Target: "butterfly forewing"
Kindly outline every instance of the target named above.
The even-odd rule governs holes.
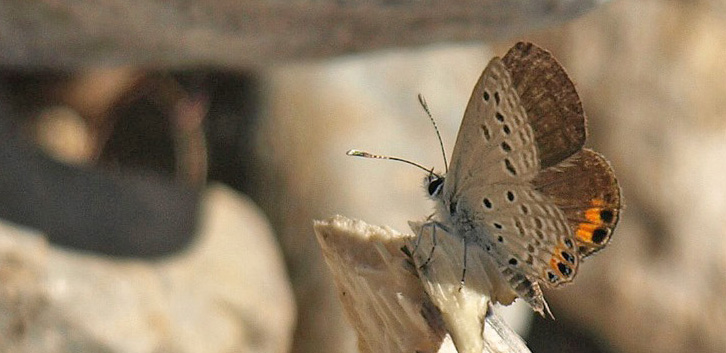
[[[532,142],[534,135],[527,121],[526,114],[512,85],[511,78],[506,68],[498,58],[493,58],[477,82],[466,109],[457,138],[444,190],[457,193],[459,189],[472,185],[491,184],[502,182],[519,182],[523,180],[531,180],[539,170],[536,148]]]
[[[514,45],[502,59],[511,76],[514,87],[521,99],[522,105],[526,112],[529,123],[534,132],[535,140],[542,168],[546,168],[560,162],[580,150],[584,145],[586,138],[586,126],[584,110],[574,85],[563,68],[549,52],[530,43],[521,42]]]

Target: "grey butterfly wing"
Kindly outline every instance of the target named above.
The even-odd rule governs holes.
[[[539,170],[539,166],[535,147],[512,149],[515,144],[520,146],[533,139],[533,132],[526,122],[526,113],[513,88],[511,76],[501,60],[495,57],[488,64],[475,86],[468,104],[458,133],[446,182],[449,186],[462,188],[485,179],[490,184],[507,180],[531,180]]]
[[[576,247],[577,243],[571,237],[572,232],[565,213],[540,192],[528,184],[502,183],[491,185],[485,185],[465,191],[459,202],[466,204],[466,209],[480,207],[482,211],[469,214],[468,218],[475,226],[474,234],[480,235],[471,241],[487,249],[502,264],[550,287],[556,287],[569,282],[575,277],[579,264]]]
[[[574,246],[566,216],[531,185],[531,181],[540,170],[540,166],[534,132],[527,119],[527,115],[512,82],[510,73],[499,58],[493,58],[484,71],[473,91],[460,128],[449,172],[445,179],[442,199],[450,215],[450,221],[467,243],[475,243],[488,251],[501,267],[503,274],[510,274],[510,284],[516,289],[521,285],[523,291],[528,290],[526,281],[541,280],[551,286],[557,286],[570,281],[576,273],[578,261],[572,250]]]

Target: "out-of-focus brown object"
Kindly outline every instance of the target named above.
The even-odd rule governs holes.
[[[106,0],[89,3],[69,0],[51,1],[13,1],[4,3],[0,12],[0,65],[45,68],[124,64],[163,67],[176,67],[202,64],[232,68],[265,65],[275,62],[325,57],[369,50],[457,40],[483,40],[515,35],[532,29],[566,21],[592,8],[603,0],[549,0],[545,4],[540,0],[457,0],[431,2],[408,0],[392,2],[369,1],[244,1],[224,0],[191,2],[185,1],[140,1]]]
[[[197,240],[187,251],[155,261],[116,258],[81,253],[51,246],[37,233],[5,223],[0,224],[0,352],[30,353],[155,352],[240,352],[285,353],[290,351],[295,320],[295,305],[281,254],[268,222],[252,202],[229,188],[216,184],[205,190],[201,208],[202,219]]]
[[[0,89],[6,89],[0,99],[0,119],[0,134],[3,153],[0,157],[0,217],[42,231],[52,243],[112,255],[140,257],[159,256],[181,250],[195,237],[198,191],[205,185],[207,170],[207,152],[202,122],[207,115],[207,100],[204,94],[188,93],[168,74],[146,74],[126,69],[105,70],[97,69],[72,79],[68,74],[34,74],[18,71],[0,73]],[[46,153],[42,153],[28,141],[32,138]],[[103,168],[89,168],[102,163]]]

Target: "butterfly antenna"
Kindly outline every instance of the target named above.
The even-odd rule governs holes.
[[[440,146],[444,162],[445,170],[448,174],[448,164],[446,154],[441,136],[439,130],[427,104],[425,99],[422,94],[418,93],[418,99],[422,107],[426,113],[430,120],[435,130]]]
[[[429,173],[433,174],[433,169],[426,168],[419,164],[402,158],[382,155],[372,154],[368,152],[353,149],[346,152],[346,155],[366,158],[377,159],[392,160],[406,163],[412,165],[421,169]]]

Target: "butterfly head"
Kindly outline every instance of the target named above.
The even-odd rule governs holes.
[[[442,191],[445,179],[445,176],[435,173],[431,170],[424,180],[424,185],[429,196],[434,199],[439,199]]]

